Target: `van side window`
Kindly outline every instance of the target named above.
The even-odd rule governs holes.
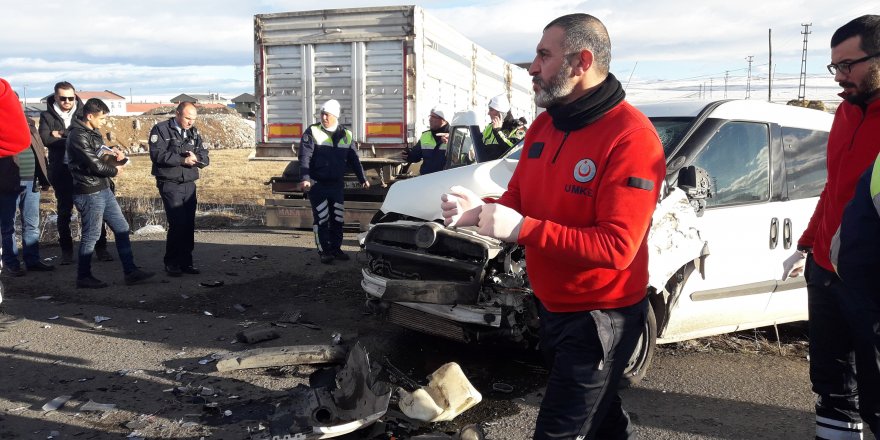
[[[707,170],[712,182],[713,197],[707,200],[707,207],[751,203],[768,200],[770,192],[769,183],[769,128],[766,124],[747,122],[728,122],[719,129],[700,152],[692,164]]]
[[[786,183],[788,198],[792,200],[819,196],[824,186],[827,174],[826,163],[826,148],[829,134],[827,132],[796,128],[782,127],[784,159],[786,172]]]

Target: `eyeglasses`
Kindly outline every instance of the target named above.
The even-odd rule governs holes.
[[[58,99],[60,101],[73,101],[75,100],[75,96],[71,97],[60,96]]]
[[[832,75],[836,75],[839,72],[846,74],[850,73],[853,65],[861,63],[869,60],[876,57],[880,56],[880,52],[870,55],[852,61],[836,63],[832,63],[826,66],[828,70]]]

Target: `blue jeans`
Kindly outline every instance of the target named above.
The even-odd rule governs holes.
[[[130,233],[129,225],[124,217],[113,193],[108,187],[95,193],[87,194],[74,194],[73,198],[74,204],[80,215],[82,227],[81,238],[79,250],[77,278],[82,279],[91,277],[91,261],[95,246],[100,235],[102,222],[106,223],[114,233],[117,251],[125,274],[133,273],[137,268],[134,261],[129,235]]]
[[[40,262],[39,249],[39,214],[40,192],[33,192],[33,180],[21,181],[21,191],[17,194],[6,194],[0,195],[0,233],[2,233],[2,257],[4,266],[15,269],[19,268],[17,240],[15,236],[16,210],[21,211],[22,225],[23,259],[27,267],[33,266]]]

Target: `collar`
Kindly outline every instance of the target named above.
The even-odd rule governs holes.
[[[623,101],[625,97],[625,92],[620,83],[613,74],[609,73],[607,77],[591,92],[568,104],[552,106],[546,109],[551,117],[554,127],[562,131],[568,132],[580,129],[599,119],[606,113]]]

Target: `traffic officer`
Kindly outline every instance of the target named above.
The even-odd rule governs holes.
[[[424,160],[419,173],[423,175],[442,170],[445,166],[447,157],[446,153],[449,134],[449,129],[448,118],[452,113],[441,106],[436,106],[431,111],[429,118],[429,130],[422,132],[419,140],[415,146],[411,149],[404,150],[402,154],[404,161],[411,163],[416,163]]]
[[[152,162],[152,174],[157,178],[157,186],[164,205],[168,226],[164,261],[166,273],[170,276],[177,277],[183,274],[199,274],[200,270],[193,265],[194,232],[197,201],[195,181],[199,178],[199,169],[209,165],[209,155],[203,144],[201,136],[194,124],[197,117],[197,109],[192,102],[181,102],[177,107],[175,117],[156,124],[151,130],[149,142],[150,157]]]
[[[304,192],[308,192],[313,214],[313,228],[321,263],[330,264],[334,259],[343,260],[351,259],[341,250],[344,216],[343,178],[349,167],[354,171],[363,188],[370,187],[357,154],[357,146],[353,139],[352,132],[338,123],[340,112],[340,102],[330,99],[321,106],[321,122],[310,126],[302,136],[299,155],[300,172]]]
[[[493,160],[501,157],[501,156],[525,137],[525,124],[524,120],[514,118],[511,112],[510,104],[506,96],[502,94],[494,97],[490,100],[488,114],[490,117],[490,122],[483,131],[483,143],[487,154],[485,158],[480,158],[481,161]]]

